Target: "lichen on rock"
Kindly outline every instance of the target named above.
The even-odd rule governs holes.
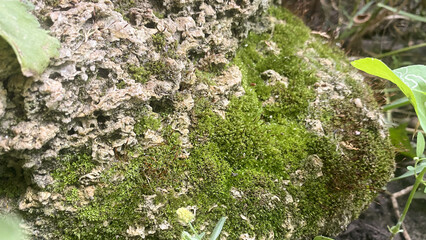
[[[0,194],[1,208],[21,213],[34,238],[42,239],[177,239],[183,229],[176,216],[176,210],[185,206],[196,213],[193,223],[199,229],[212,230],[219,217],[228,216],[222,236],[227,239],[308,239],[316,235],[335,235],[363,210],[389,178],[393,170],[393,162],[385,129],[371,94],[359,75],[350,69],[343,54],[311,34],[307,27],[287,11],[274,7],[267,1],[147,1],[34,1],[35,13],[61,42],[60,55],[41,76],[30,79],[15,75],[3,81],[0,100],[0,124],[0,170],[5,173]],[[13,191],[7,186],[16,182],[26,182]]]

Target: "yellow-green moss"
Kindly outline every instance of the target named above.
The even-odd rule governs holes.
[[[54,187],[59,189],[63,189],[67,186],[75,186],[79,184],[79,178],[84,175],[90,172],[95,166],[90,155],[85,154],[75,155],[70,154],[62,157],[57,160],[60,161],[60,166],[52,174],[52,178],[56,179]]]
[[[210,86],[213,85],[215,85],[215,81],[214,83],[213,78],[217,76],[217,74],[215,73],[203,71],[196,69],[195,72],[195,74],[197,78],[197,80]]]
[[[137,136],[143,137],[144,134],[146,130],[150,129],[153,130],[157,130],[160,128],[161,124],[161,120],[156,118],[153,116],[148,115],[141,118],[139,120],[134,126],[134,132],[135,132]]]
[[[136,65],[129,66],[128,70],[135,81],[136,81],[143,84],[147,82],[148,81],[150,76],[153,75],[161,76],[166,74],[166,70],[167,70],[165,65],[164,62],[160,61],[149,62],[147,63],[143,66],[134,66]]]
[[[345,133],[339,132],[339,140],[354,143],[354,150],[345,150],[345,156],[336,147],[336,137],[322,137],[306,130],[304,120],[308,113],[308,102],[315,97],[312,86],[318,80],[314,71],[296,53],[309,38],[309,30],[286,11],[272,8],[269,14],[285,20],[285,25],[276,24],[272,32],[259,35],[251,34],[243,43],[232,63],[238,65],[243,75],[244,96],[232,98],[227,110],[225,119],[214,113],[211,99],[204,97],[197,98],[192,117],[196,123],[189,137],[194,147],[187,158],[182,157],[183,150],[179,141],[179,134],[167,126],[162,129],[164,144],[146,149],[134,147],[126,154],[118,157],[103,174],[93,200],[86,205],[77,207],[76,213],[59,213],[52,216],[57,224],[57,236],[63,239],[125,239],[125,233],[129,226],[145,226],[147,232],[165,221],[172,226],[165,230],[156,229],[155,233],[148,235],[148,239],[177,239],[183,228],[176,219],[176,209],[186,206],[197,206],[196,228],[207,224],[210,230],[221,216],[229,216],[223,230],[229,234],[228,239],[238,239],[243,232],[260,239],[273,231],[275,239],[308,239],[316,235],[333,231],[319,223],[341,217],[343,208],[354,213],[354,217],[367,200],[374,196],[377,188],[383,185],[392,169],[391,155],[388,151],[388,142],[380,137],[377,129],[370,125],[357,124],[356,111],[352,105],[343,106],[342,116],[326,116],[330,124],[325,129],[348,129]],[[64,157],[60,161],[64,166],[53,175],[57,182],[56,191],[60,192],[70,186],[79,187],[78,179],[94,166],[89,156],[85,154],[71,158]],[[269,68],[288,78],[290,85],[267,86],[260,75]],[[135,127],[135,133],[141,136],[146,129],[158,129],[160,123],[155,119],[147,117],[140,120]],[[155,214],[155,220],[147,217],[150,210],[145,206],[147,197],[155,194],[154,204],[163,204]],[[322,176],[311,175],[310,156],[315,156],[322,160]],[[280,50],[278,55],[262,50],[266,40],[275,42]],[[293,184],[296,170],[308,172],[303,185]],[[284,201],[290,195],[300,203],[290,205]],[[294,231],[282,225],[291,217]],[[276,103],[269,105],[261,104],[273,95]],[[243,195],[239,198],[232,195],[231,189],[236,189]],[[71,205],[75,200],[75,189],[68,197]],[[279,201],[265,200],[265,196],[275,196]],[[249,218],[250,222],[244,221],[241,216]],[[361,134],[354,134],[355,128]]]
[[[113,1],[115,6],[114,10],[122,14],[124,19],[127,21],[129,20],[127,16],[128,10],[137,6],[138,0],[115,0]]]

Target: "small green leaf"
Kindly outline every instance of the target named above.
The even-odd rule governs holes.
[[[197,240],[202,240],[203,236],[204,238],[205,232],[204,232],[200,234],[195,237]]]
[[[27,12],[27,6],[22,3],[18,0],[0,0],[0,37],[4,39],[11,46],[15,53],[21,68],[23,75],[29,77],[41,74],[48,65],[51,57],[58,56],[60,44],[58,40],[48,35],[46,31],[40,28],[40,26],[37,20],[34,16]]]
[[[411,158],[414,158],[416,155],[415,149],[412,147],[410,137],[409,139],[408,134],[406,130],[407,124],[408,123],[404,123],[395,128],[391,128],[389,129],[390,139],[392,144],[396,149],[399,153]]]
[[[394,235],[398,233],[402,232],[404,231],[400,229],[400,226],[396,225],[392,227],[389,227],[388,225],[388,229],[393,235],[394,233]]]
[[[391,7],[386,5],[382,3],[378,3],[377,6],[384,8],[395,13],[396,14],[400,14],[398,15],[404,16],[416,21],[422,22],[426,22],[426,18],[418,15],[413,14],[400,10],[401,9]]]
[[[209,239],[212,240],[216,240],[220,234],[220,233],[222,230],[224,224],[227,218],[228,217],[222,217],[218,222],[215,227]]]
[[[412,176],[413,176],[415,172],[416,174],[420,173],[426,166],[426,162],[420,162],[422,163],[418,164],[416,168],[415,168],[411,166],[407,167],[407,169],[410,170],[401,175],[392,179],[391,181],[397,180]]]
[[[426,188],[424,188],[423,191],[419,191],[415,192],[414,197],[412,198],[417,199],[426,199]]]
[[[412,91],[394,72],[385,64],[381,61],[377,59],[373,58],[365,58],[351,62],[354,67],[367,73],[373,75],[386,79],[396,84],[400,89],[407,97],[413,104],[414,95]]]
[[[188,232],[184,231],[181,233],[181,240],[193,240],[193,238]]]
[[[313,239],[316,240],[334,240],[332,238],[321,236],[317,236]]]
[[[403,97],[394,101],[389,104],[383,106],[383,111],[387,111],[404,106],[410,104],[410,102],[407,97]]]

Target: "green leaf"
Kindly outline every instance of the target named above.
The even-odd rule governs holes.
[[[23,75],[29,77],[41,74],[48,65],[51,57],[58,56],[60,44],[58,40],[48,35],[46,31],[40,28],[40,26],[37,20],[34,16],[27,12],[27,6],[22,3],[18,0],[0,0],[0,36],[11,46],[15,53],[21,68]]]
[[[19,221],[20,220],[15,217],[3,215],[0,215],[0,239],[15,240],[22,240],[26,239],[26,238],[21,229],[19,226]]]
[[[224,224],[227,218],[228,217],[222,217],[218,222],[215,227],[209,239],[212,240],[216,240],[220,234],[220,233],[222,230]]]
[[[193,240],[193,238],[188,232],[184,231],[181,233],[181,240]]]
[[[418,158],[421,158],[422,157],[425,147],[425,140],[423,134],[420,132],[419,131],[417,135],[417,139],[416,154]]]
[[[397,180],[412,176],[413,176],[415,172],[416,174],[420,173],[426,166],[426,161],[425,163],[424,161],[419,164],[418,164],[416,168],[415,168],[411,166],[407,167],[407,169],[408,171],[401,175],[392,179],[391,181]]]
[[[390,227],[388,225],[388,229],[392,234],[397,235],[395,234],[400,233],[404,231],[402,230],[401,230],[399,225],[394,225],[396,226]]]
[[[407,97],[414,107],[423,129],[426,129],[426,105],[425,107],[426,99],[426,66],[422,65],[415,65],[399,68],[392,71],[389,67],[380,60],[372,58],[366,58],[350,62],[353,66],[365,72],[388,80],[396,84],[399,88]]]
[[[334,240],[332,238],[321,236],[317,236],[313,239],[316,240]]]
[[[422,22],[426,22],[426,18],[418,15],[413,14],[400,10],[396,8],[391,7],[381,3],[376,4],[380,7],[384,8],[395,13],[409,18],[416,21]]]
[[[391,128],[389,129],[390,139],[392,144],[400,154],[401,154],[408,157],[413,158],[417,155],[414,149],[411,144],[411,141],[406,130],[407,124],[408,123],[404,123],[395,128]]]
[[[393,70],[393,71],[412,91],[414,98],[415,103],[409,98],[414,107],[420,122],[422,129],[426,130],[426,105],[425,107],[426,99],[426,65],[412,65],[410,66],[404,67]]]
[[[415,199],[426,199],[426,188],[425,188],[421,191],[416,191],[413,197]]]
[[[203,236],[204,238],[205,232],[202,233],[194,237],[198,240],[202,240]]]
[[[408,98],[411,103],[414,97],[414,95],[411,89],[385,64],[381,61],[377,59],[373,58],[366,58],[362,59],[351,62],[352,66],[369,74],[377,76],[388,80],[396,84],[400,89]]]
[[[396,100],[389,104],[383,106],[383,111],[387,111],[404,106],[410,104],[410,103],[407,97],[403,97]]]

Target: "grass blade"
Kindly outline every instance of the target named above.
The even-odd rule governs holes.
[[[209,239],[212,240],[216,240],[220,234],[220,233],[227,218],[228,217],[222,217],[216,225]]]

